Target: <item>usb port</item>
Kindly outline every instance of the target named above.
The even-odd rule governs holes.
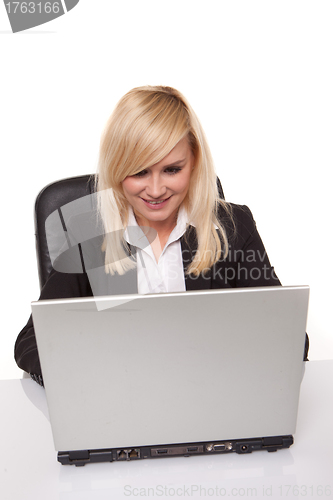
[[[196,446],[194,447],[189,447],[187,448],[187,452],[193,452],[198,451],[198,447]]]
[[[157,450],[157,454],[166,454],[168,453],[168,449],[157,449],[156,452]]]

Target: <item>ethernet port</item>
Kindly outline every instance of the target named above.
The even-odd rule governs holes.
[[[140,456],[140,454],[139,449],[131,449],[128,454],[129,458],[139,458]]]
[[[117,459],[120,460],[126,460],[127,458],[127,451],[123,449],[122,450],[118,450],[117,453]]]

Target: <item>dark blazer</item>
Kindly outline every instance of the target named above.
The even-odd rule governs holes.
[[[224,210],[220,208],[219,217],[227,232],[229,244],[228,255],[226,259],[221,258],[213,267],[199,276],[187,275],[186,270],[197,249],[196,230],[191,225],[181,239],[181,245],[185,278],[186,290],[220,289],[225,288],[266,286],[277,286],[281,284],[270,263],[250,210],[246,206],[232,205],[233,222]],[[40,300],[62,298],[86,297],[93,296],[92,288],[90,283],[91,275],[91,270],[85,268],[83,263],[82,272],[72,273],[64,273],[53,269],[41,292]],[[41,370],[36,343],[32,317],[18,336],[15,346],[15,359],[19,367],[31,374],[41,375]],[[104,285],[100,286],[98,295],[132,293],[137,293],[137,273],[135,268],[122,276],[114,276],[106,275],[102,267],[99,272],[103,274]],[[308,347],[308,339],[306,335],[304,359],[307,359]]]

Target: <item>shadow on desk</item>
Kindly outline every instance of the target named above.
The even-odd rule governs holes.
[[[20,380],[23,391],[26,396],[37,409],[42,412],[46,419],[50,421],[45,392],[44,388],[40,386],[36,383],[31,380],[31,384],[24,383],[28,377],[30,380],[30,376],[24,372],[23,378]]]

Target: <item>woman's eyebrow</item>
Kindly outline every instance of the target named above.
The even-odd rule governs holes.
[[[181,164],[185,162],[186,160],[186,156],[185,158],[177,160],[176,161],[169,164],[165,165],[162,167],[163,169],[168,168],[175,166],[182,166]],[[147,168],[142,168],[138,173],[142,172],[149,169],[151,167],[145,167]]]
[[[186,158],[182,158],[184,159],[177,160],[174,162],[166,165],[165,164],[163,168],[166,168],[179,165],[181,163],[185,162],[186,160]]]

